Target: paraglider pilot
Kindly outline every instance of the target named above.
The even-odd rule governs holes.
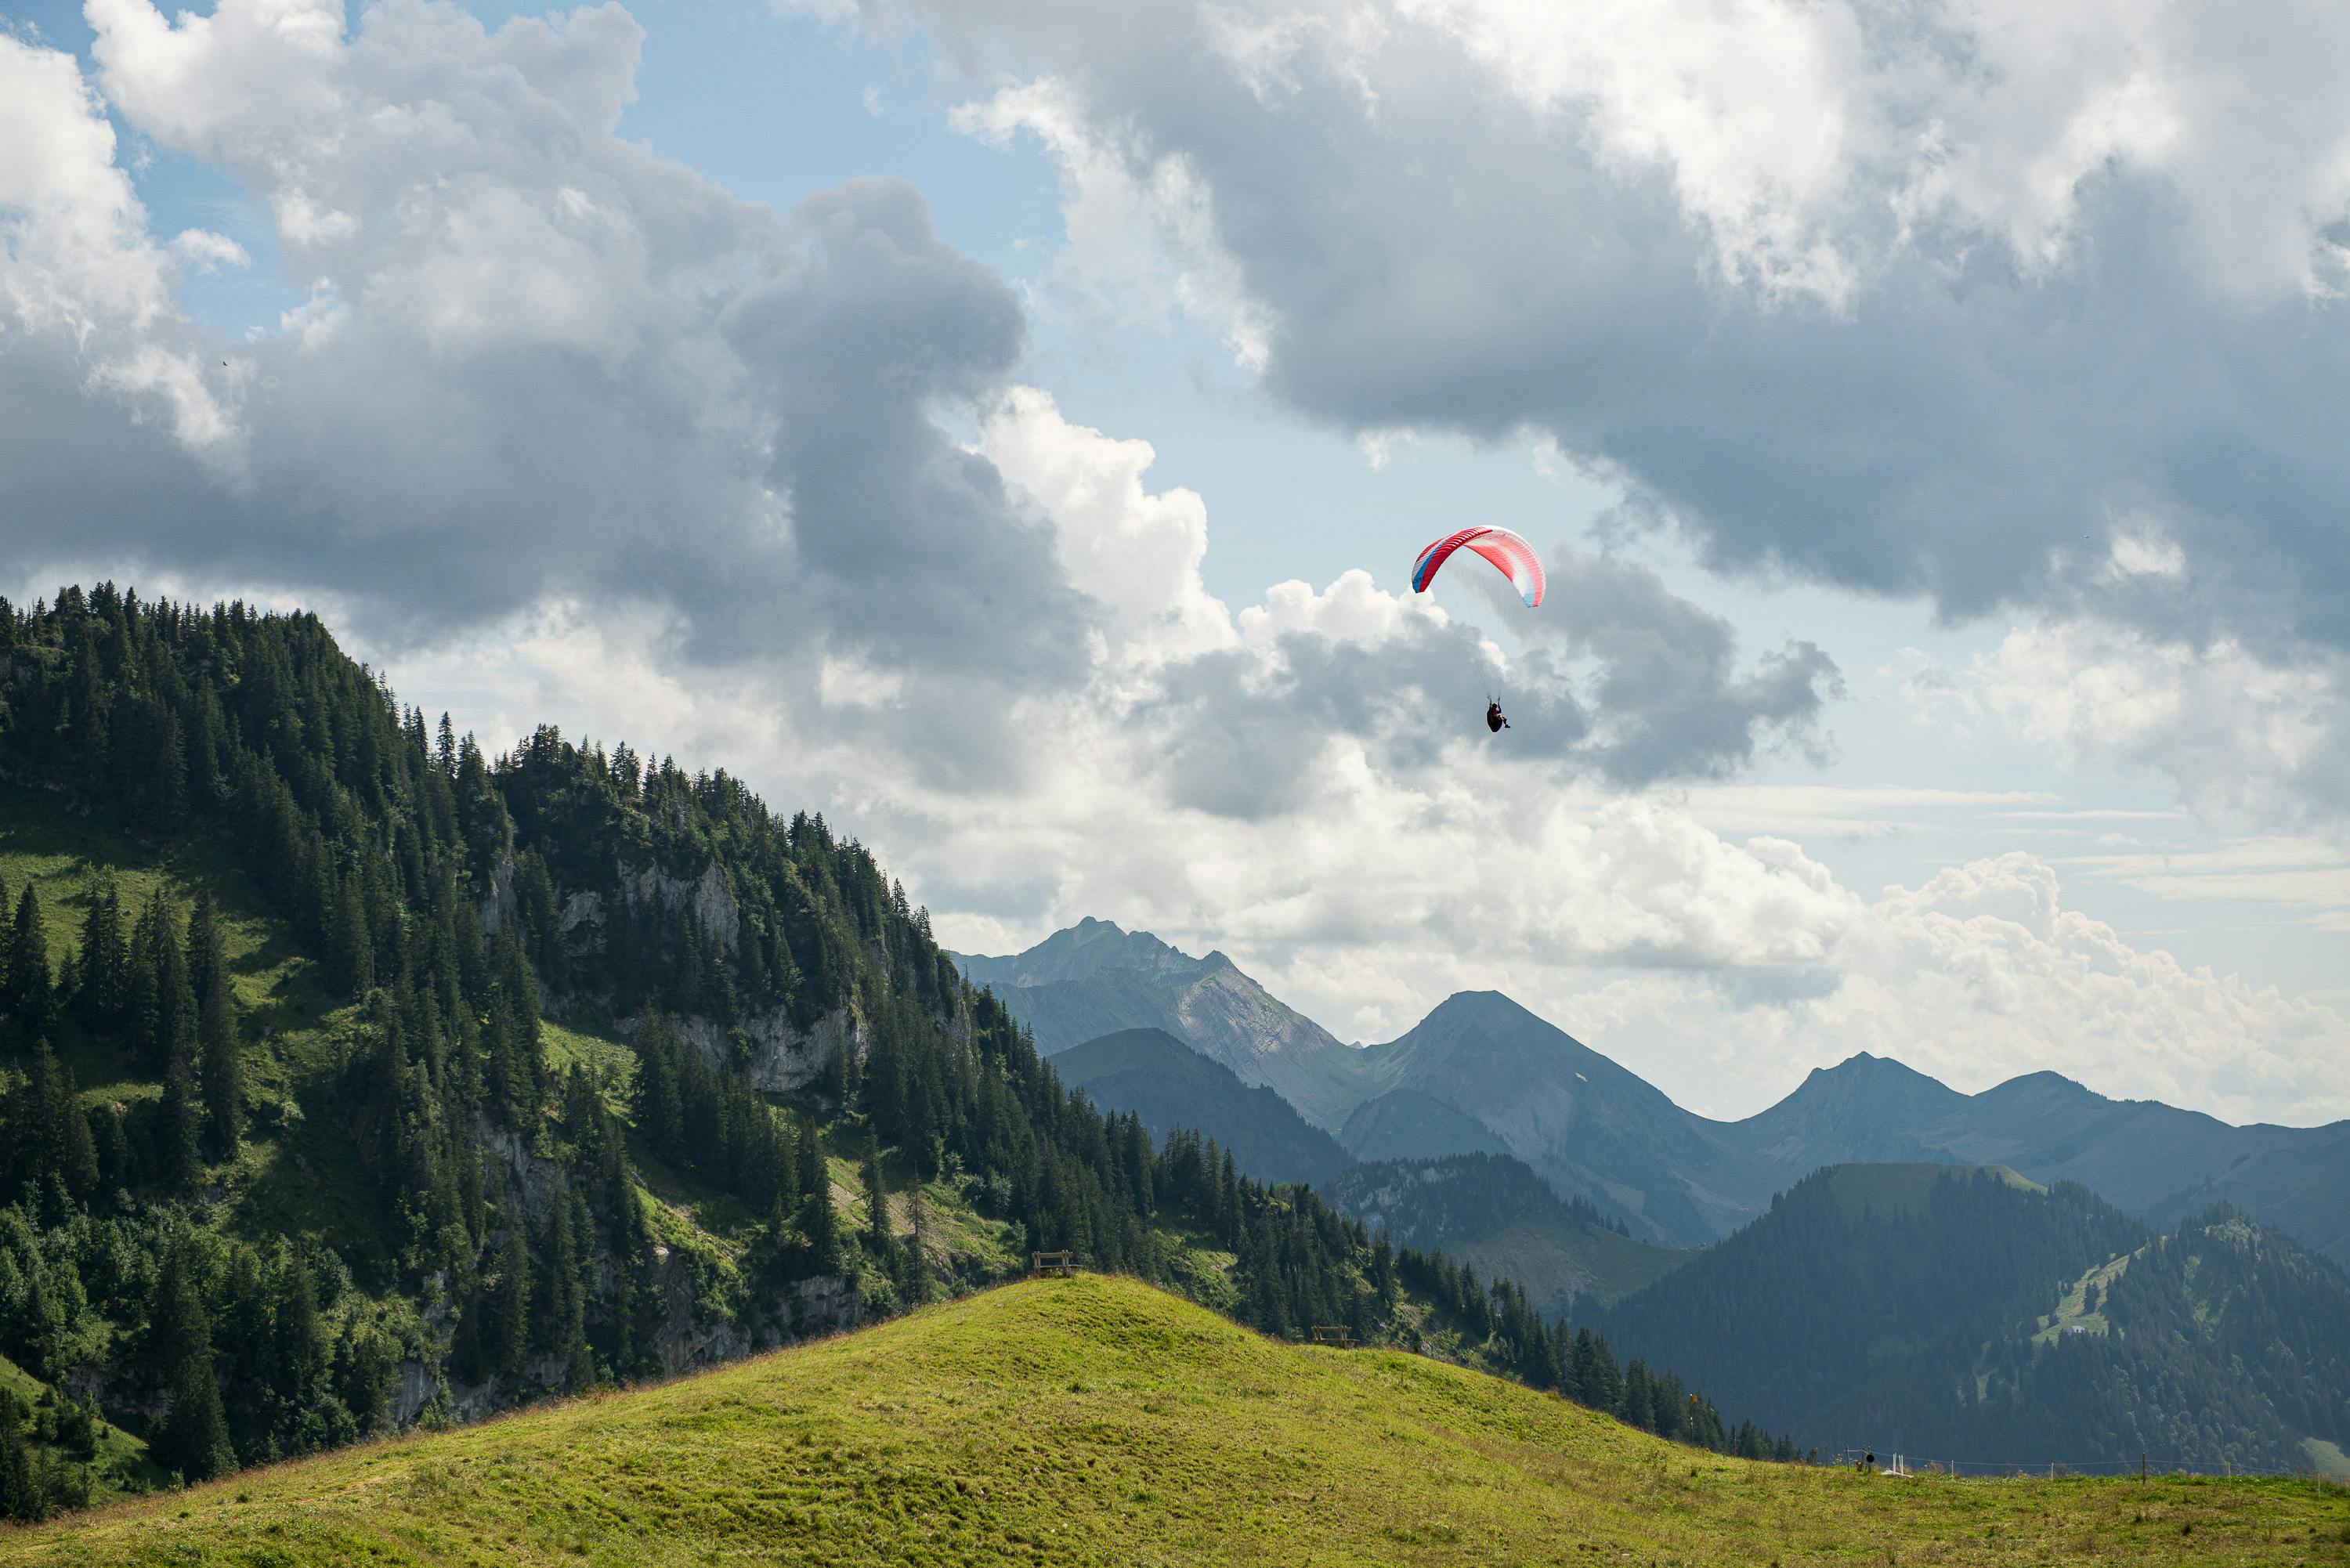
[[[1497,732],[1502,729],[1510,727],[1507,719],[1503,716],[1497,701],[1489,701],[1486,721],[1490,732]]]

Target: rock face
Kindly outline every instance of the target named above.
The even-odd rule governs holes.
[[[1136,1027],[1161,1030],[1232,1071],[1245,1085],[1271,1087],[1315,1126],[1334,1131],[1364,1096],[1357,1082],[1359,1054],[1274,997],[1219,951],[1194,960],[1148,933],[1125,931],[1112,922],[1087,919],[1015,956],[955,958],[972,984],[992,986],[1011,1012],[1035,1033],[1039,1051],[1050,1056],[1100,1036]]]
[[[650,901],[669,909],[686,909],[704,934],[715,940],[728,955],[735,952],[740,938],[740,909],[726,879],[714,859],[693,879],[678,878],[654,862],[635,867],[620,867],[619,880],[631,903]]]
[[[825,1078],[837,1052],[851,1051],[861,1060],[870,1044],[862,1016],[852,1004],[824,1016],[805,1032],[795,1028],[786,1012],[779,1009],[745,1017],[732,1031],[703,1016],[677,1019],[679,1034],[694,1046],[712,1066],[730,1065],[743,1069],[754,1087],[767,1094],[795,1095]],[[734,1034],[739,1033],[751,1045],[747,1063],[734,1060]]]

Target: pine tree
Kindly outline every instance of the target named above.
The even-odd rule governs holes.
[[[814,1272],[838,1273],[841,1262],[837,1216],[819,1136],[813,1127],[804,1127],[799,1142],[802,1164],[801,1179],[804,1191],[802,1230],[808,1244]]]
[[[198,1023],[198,1075],[205,1109],[207,1147],[216,1159],[233,1159],[240,1148],[244,1121],[244,1080],[241,1045],[234,1000],[224,967],[213,967]]]
[[[10,927],[5,959],[5,1008],[27,1036],[45,1029],[52,1008],[52,976],[40,904],[34,885],[28,880],[21,892]]]
[[[165,1075],[163,1092],[158,1112],[152,1168],[160,1180],[175,1191],[190,1192],[201,1182],[203,1172],[202,1142],[203,1112],[193,1071],[192,1052],[184,1043],[175,1047]]]
[[[186,937],[186,970],[190,993],[200,1000],[208,994],[214,977],[225,972],[225,946],[216,905],[210,888],[200,888],[192,907]]]
[[[318,1318],[316,1290],[307,1256],[298,1238],[283,1248],[271,1314],[276,1392],[282,1407],[296,1413],[307,1411],[317,1400],[325,1370],[325,1343]]]
[[[491,1348],[496,1371],[510,1378],[519,1378],[527,1361],[531,1272],[523,1238],[522,1226],[518,1214],[508,1221],[499,1262],[496,1309],[494,1318],[494,1344]]]
[[[235,1462],[214,1373],[210,1322],[191,1277],[185,1233],[175,1229],[167,1241],[148,1332],[151,1353],[163,1369],[170,1406],[156,1429],[150,1449],[158,1463],[192,1481],[209,1479],[234,1468]]]
[[[118,1029],[125,1018],[128,1003],[127,950],[122,928],[119,887],[109,873],[85,914],[78,972],[76,1007],[85,1024],[95,1031]]]
[[[369,929],[359,877],[348,874],[334,879],[331,908],[328,918],[328,983],[339,995],[359,997],[375,984],[372,938]]]
[[[887,1190],[877,1138],[868,1134],[862,1170],[862,1183],[866,1217],[864,1241],[872,1256],[886,1271],[890,1267],[895,1244],[889,1220]]]
[[[0,1387],[0,1520],[36,1521],[47,1516],[46,1501],[34,1472],[23,1430],[23,1409],[15,1389]]]
[[[566,1362],[565,1386],[577,1389],[594,1381],[594,1366],[586,1337],[584,1319],[585,1293],[571,1201],[559,1195],[551,1207],[546,1241],[541,1250],[546,1272],[536,1295],[539,1316],[539,1345]]]

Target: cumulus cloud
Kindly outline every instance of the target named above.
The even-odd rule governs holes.
[[[1079,702],[1024,704],[1014,716],[1033,759],[1020,788],[946,787],[828,729],[780,729],[773,677],[710,680],[660,659],[664,628],[559,606],[394,670],[401,684],[464,694],[460,711],[497,734],[540,717],[722,758],[783,796],[848,813],[965,951],[1017,948],[1082,915],[1104,915],[1201,951],[1220,948],[1346,1037],[1376,1040],[1399,1033],[1459,988],[1501,988],[1584,1034],[1687,1102],[1717,1114],[1745,1114],[1855,1049],[1898,1055],[1969,1089],[2053,1065],[2110,1094],[2149,1094],[2238,1116],[2310,1121],[2350,1108],[2337,1069],[2350,1029],[2338,1013],[2137,948],[2062,898],[2057,867],[2019,855],[1957,867],[1871,898],[1785,837],[1859,814],[1983,806],[2036,810],[2048,799],[2027,792],[1704,786],[1685,797],[1616,792],[1596,771],[1486,745],[1481,727],[1389,726],[1365,693],[1399,665],[1390,660],[1468,653],[1477,645],[1427,601],[1385,594],[1355,574],[1318,590],[1289,583],[1235,614],[1198,587],[1197,498],[1145,484],[1149,451],[1073,423],[1041,394],[1024,391],[997,406],[983,439],[1007,485],[1037,504],[1058,556],[1092,593],[1118,597],[1131,641],[1113,633],[1089,654],[1096,673]],[[1298,755],[1257,724],[1256,711],[1212,712],[1192,723],[1183,695],[1200,681],[1228,700],[1260,685],[1288,701],[1267,701],[1267,730],[1285,712]],[[1324,672],[1347,659],[1369,660],[1351,710]],[[1211,758],[1217,724],[1243,726]]]
[[[868,0],[878,25],[925,27],[974,85],[965,122],[992,135],[1033,133],[1065,170],[1075,265],[1207,278],[1198,313],[1228,337],[1243,318],[1267,388],[1301,410],[1370,438],[1419,427],[1504,440],[1525,431],[1627,487],[1635,515],[1688,530],[1721,568],[1787,571],[1877,592],[1926,595],[1955,617],[2009,603],[2085,606],[2169,637],[2232,636],[2268,659],[2350,643],[2350,584],[2334,514],[2350,472],[2325,410],[2350,389],[2343,221],[2350,217],[2350,109],[2324,78],[2350,20],[2324,7],[2294,7],[2253,29],[2220,6],[1702,4],[1561,7],[1514,0],[1180,0],[1141,10],[1008,0]],[[2116,520],[2159,515],[2166,545],[2104,544]]]
[[[1692,773],[1726,774],[1740,770],[1769,739],[1783,738],[1819,753],[1818,721],[1825,700],[1843,694],[1842,676],[1834,661],[1814,642],[1797,639],[1749,672],[1735,668],[1735,632],[1727,621],[1669,592],[1655,571],[1636,564],[1562,548],[1548,565],[1547,615],[1523,623],[1532,634],[1602,666],[1596,701],[1612,715],[1596,752],[1607,776],[1631,785]]]
[[[2061,757],[2111,759],[2171,777],[2183,800],[2210,825],[2239,829],[2249,824],[2340,824],[2350,805],[2350,707],[2342,659],[2320,655],[2300,661],[2271,661],[2231,638],[2197,644],[2101,619],[2074,618],[2030,623],[2008,633],[1994,649],[1957,670],[1929,664],[1912,670],[1904,684],[1907,696],[1924,718],[1996,722]]]
[[[983,410],[1024,350],[1024,318],[1007,286],[935,236],[920,193],[899,181],[856,181],[780,211],[742,200],[612,134],[633,88],[642,30],[616,5],[488,29],[459,10],[403,0],[363,10],[351,32],[337,0],[237,0],[171,20],[140,0],[92,3],[98,81],[120,116],[159,144],[220,168],[270,207],[286,281],[311,295],[276,334],[236,345],[206,343],[173,304],[174,265],[238,265],[241,249],[197,230],[152,244],[96,98],[69,56],[0,39],[13,134],[0,206],[10,225],[0,372],[0,484],[12,577],[89,565],[110,575],[171,572],[337,595],[379,647],[449,635],[543,599],[639,606],[664,621],[670,655],[708,668],[754,654],[782,670],[860,669],[898,701],[848,705],[877,732],[933,735],[922,765],[971,775],[1018,768],[1017,749],[990,733],[1019,695],[1078,680],[1087,629],[1105,612],[1058,572],[1048,536],[986,462],[946,433],[946,410]]]
[[[1810,995],[1760,999],[1734,985],[1669,976],[1632,977],[1582,994],[1560,989],[1549,1011],[1565,1025],[1602,1031],[1617,1054],[1687,1087],[1687,1101],[1721,1115],[1747,1115],[1792,1088],[1805,1072],[1863,1050],[1891,1056],[1971,1093],[2019,1074],[2052,1069],[2112,1096],[2153,1098],[2207,1109],[2230,1120],[2282,1119],[2303,1125],[2350,1116],[2350,1019],[2337,1010],[2134,946],[2106,924],[2064,904],[2057,869],[2029,855],[2011,854],[1946,869],[1917,888],[1894,888],[1857,915],[1837,953],[1836,983]]]
[[[330,0],[238,0],[170,19],[144,0],[91,0],[96,88],[141,136],[224,171],[266,205],[294,307],[275,334],[224,346],[176,306],[180,268],[238,264],[224,241],[151,235],[92,85],[69,57],[0,37],[0,566],[13,578],[78,569],[323,604],[410,693],[443,700],[494,742],[541,720],[713,763],[857,821],[962,940],[990,944],[1092,912],[1230,949],[1349,1033],[1391,1034],[1459,984],[1588,1000],[1595,971],[1713,1005],[1767,1055],[1763,1020],[1826,1020],[1853,1039],[1933,1028],[1954,997],[1898,977],[1942,939],[1981,1017],[2028,1016],[2039,1040],[2142,995],[2224,1012],[2229,983],[2127,958],[2127,993],[2069,982],[2043,950],[2094,947],[2024,870],[1872,905],[1784,836],[1730,839],[1642,782],[1733,774],[1771,746],[1815,747],[1836,667],[1807,642],[1746,657],[1725,623],[1615,555],[1559,556],[1554,615],[1487,634],[1433,597],[1386,593],[1365,573],[1275,586],[1236,609],[1205,591],[1206,504],[1147,483],[1150,447],[1087,428],[1018,380],[1024,320],[1004,283],[941,241],[910,185],[857,181],[779,211],[741,200],[614,133],[633,92],[640,29],[616,5],[498,26],[415,0],[346,14]],[[1077,274],[1207,318],[1296,406],[1388,441],[1430,424],[1498,435],[1537,425],[1564,458],[1625,476],[1634,515],[1679,518],[1726,564],[1767,560],[1968,606],[2064,573],[2154,624],[2207,569],[2257,573],[2261,550],[2224,550],[2182,472],[2227,468],[2224,442],[2148,464],[2147,356],[2035,402],[2014,387],[2119,329],[2093,305],[2051,338],[2047,278],[2115,264],[2089,242],[2131,193],[2056,206],[2018,229],[2061,242],[2032,267],[1963,264],[1892,231],[1948,228],[1974,198],[1960,186],[1895,213],[1847,161],[1857,134],[1820,137],[1733,57],[1552,58],[1498,7],[1339,5],[1067,12],[1023,97],[983,99],[973,130],[1045,137],[1102,221]],[[1725,5],[1686,23],[1691,48],[1729,39],[1826,99],[1876,49],[1820,20]],[[2323,381],[2330,351],[2302,345],[2297,371],[2249,358],[2243,375]],[[1514,727],[1501,747],[1476,722],[1487,692],[1506,693]],[[2191,257],[2158,282],[2215,311]],[[2164,1062],[2205,1044],[2129,1023]],[[2324,479],[2285,435],[2280,486]],[[2242,1002],[2238,1023],[2281,1041],[2266,1002]],[[1920,433],[1929,409],[1949,415],[1949,450]],[[2082,429],[2115,387],[2140,400]],[[1852,125],[1885,112],[1844,87]]]

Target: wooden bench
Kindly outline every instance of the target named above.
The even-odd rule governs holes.
[[[1310,1330],[1313,1344],[1352,1349],[1355,1344],[1351,1329],[1347,1325],[1313,1325]]]
[[[1065,1250],[1057,1251],[1032,1251],[1032,1272],[1038,1276],[1071,1277],[1076,1272],[1072,1251]]]

